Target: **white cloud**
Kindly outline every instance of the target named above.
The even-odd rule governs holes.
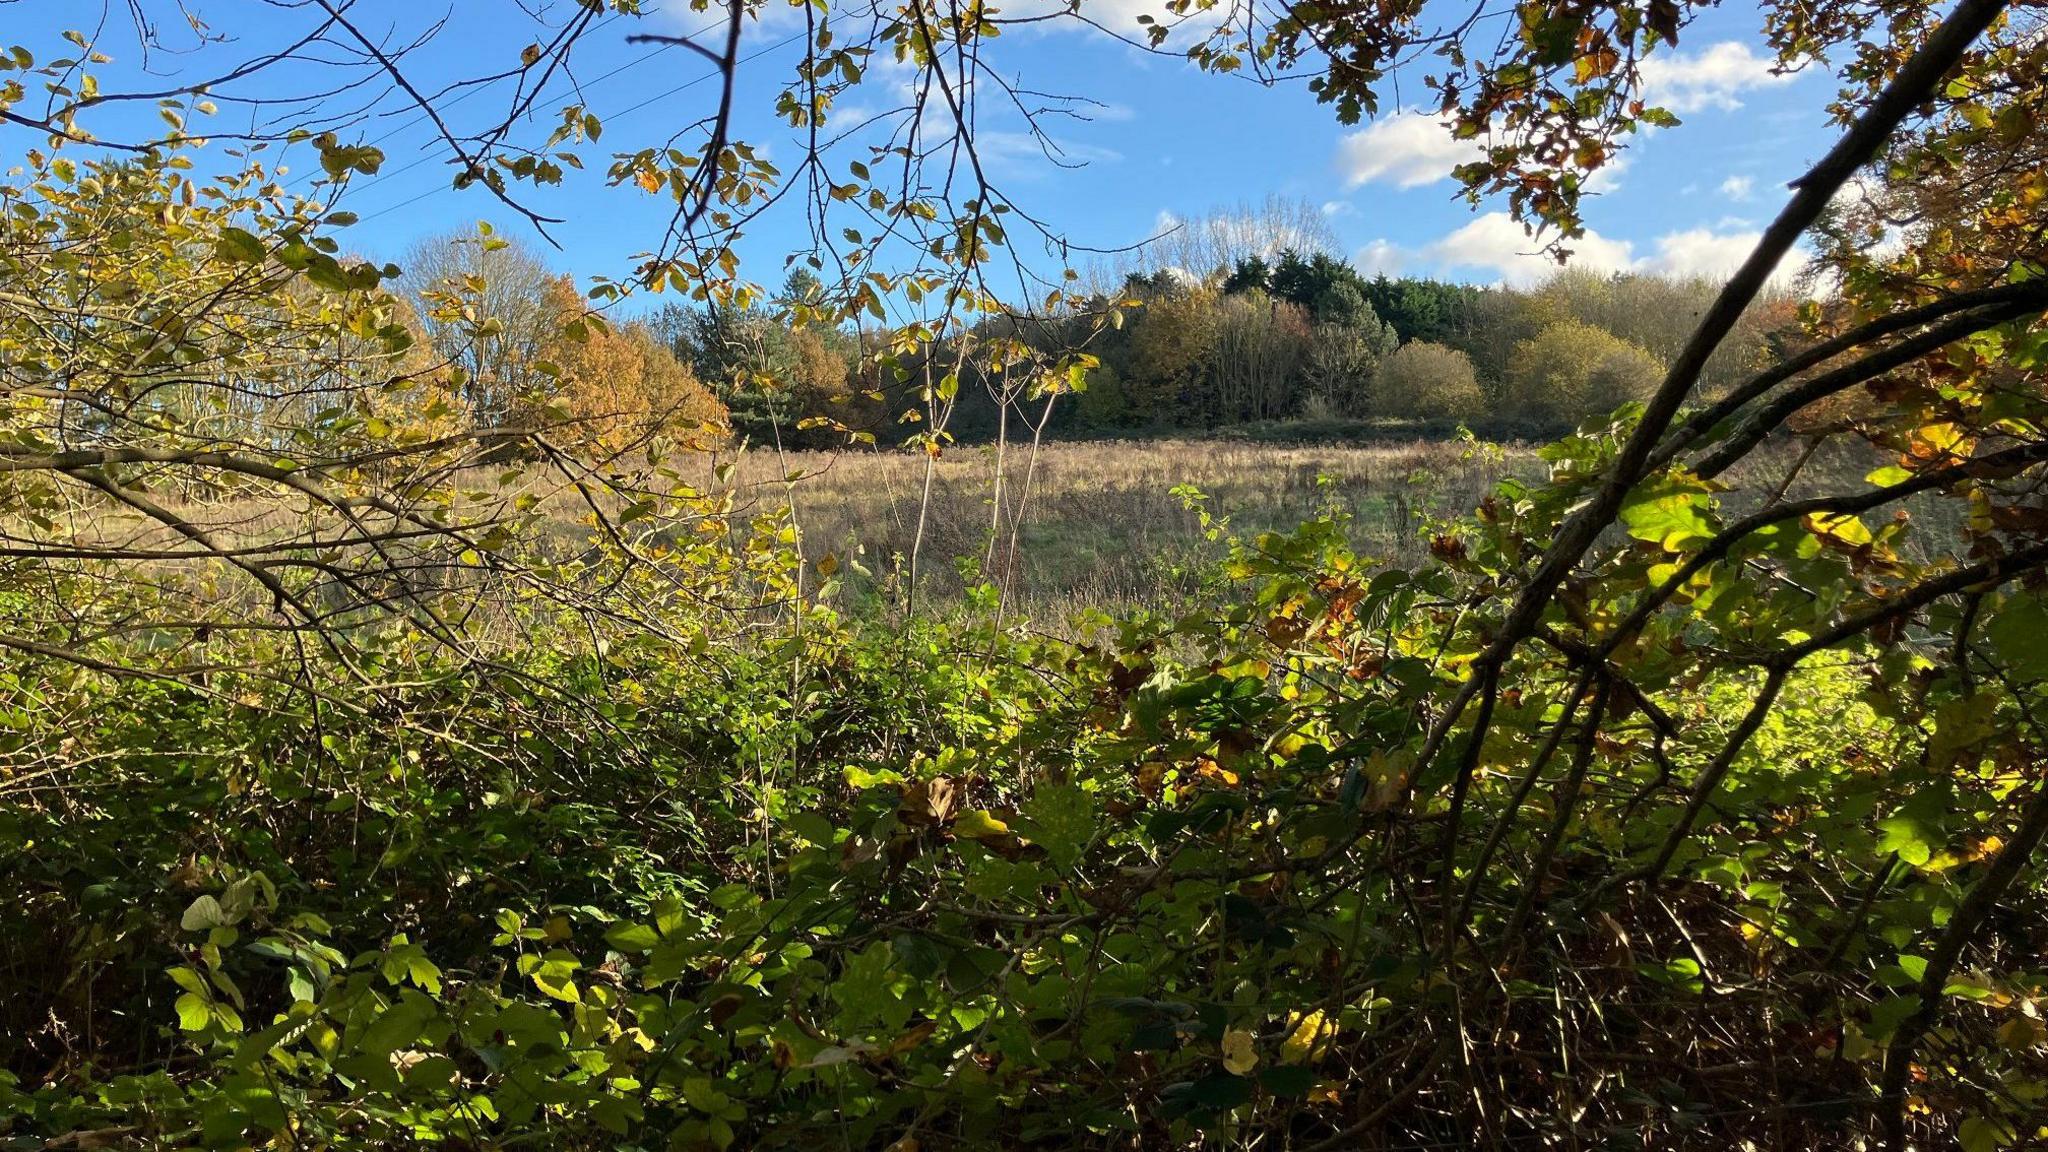
[[[659,27],[652,29],[656,34],[683,35],[711,50],[721,49],[728,18],[727,10],[722,6],[713,6],[708,12],[694,9],[684,0],[661,0],[643,8],[643,15]],[[743,20],[742,41],[750,45],[760,38],[779,39],[806,27],[802,5],[765,4],[754,7]]]
[[[1442,275],[1477,274],[1492,281],[1521,289],[1539,283],[1558,270],[1559,264],[1504,211],[1482,214],[1449,234],[1419,247],[1404,247],[1383,239],[1374,241],[1354,257],[1354,263],[1367,275],[1382,271],[1392,274],[1412,268]],[[1604,236],[1593,230],[1563,246],[1571,250],[1570,267],[1604,273],[1637,272],[1682,277],[1725,278],[1743,262],[1762,235],[1757,230],[1701,227],[1665,233],[1652,241],[1653,254],[1638,257],[1633,241]],[[1779,287],[1789,287],[1804,262],[1804,254],[1796,251],[1780,262],[1771,279]]]
[[[1736,201],[1745,201],[1750,198],[1754,185],[1753,177],[1739,175],[1730,175],[1720,184],[1719,190],[1724,197]]]
[[[1483,158],[1486,149],[1481,139],[1456,139],[1447,125],[1431,113],[1414,111],[1394,113],[1340,139],[1337,165],[1349,189],[1372,183],[1386,183],[1400,189],[1416,188],[1450,178],[1456,166]],[[1620,176],[1630,167],[1630,157],[1616,154],[1585,183],[1587,193],[1609,193],[1620,189]]]
[[[1603,194],[1612,193],[1619,190],[1621,186],[1620,178],[1629,168],[1632,162],[1629,155],[1618,153],[1609,158],[1607,162],[1587,179],[1583,187],[1587,194]]]
[[[1657,239],[1657,254],[1644,260],[1644,270],[1674,276],[1723,278],[1740,265],[1761,237],[1761,233],[1754,231],[1718,232],[1706,226],[1663,234]]]
[[[1344,137],[1339,144],[1338,165],[1349,188],[1375,182],[1388,182],[1399,188],[1417,187],[1448,178],[1456,165],[1478,159],[1483,153],[1477,140],[1454,140],[1449,129],[1433,115],[1417,111],[1392,114]]]
[[[1003,6],[1002,17],[1006,19],[1039,19],[1042,23],[1026,24],[1026,28],[1080,30],[1087,31],[1090,21],[1111,32],[1137,39],[1144,35],[1144,27],[1137,18],[1142,15],[1151,16],[1159,23],[1172,29],[1181,19],[1169,13],[1164,0],[1085,0],[1079,5],[1078,18],[1044,20],[1045,17],[1072,14],[1073,6],[1068,0],[1016,0]],[[1213,20],[1194,28],[1207,28],[1214,24]]]
[[[1868,171],[1862,171],[1853,175],[1839,187],[1831,199],[1832,206],[1840,210],[1855,212],[1864,211],[1884,215],[1888,194],[1882,179]]]
[[[1720,41],[1697,53],[1651,54],[1640,65],[1645,101],[1678,113],[1688,113],[1711,107],[1727,111],[1741,107],[1741,94],[1753,89],[1791,84],[1795,76],[1772,72],[1773,60],[1754,52],[1747,44],[1737,41]]]
[[[1171,26],[1176,18],[1169,13],[1163,0],[1088,0],[1081,7],[1081,14],[1113,31],[1128,34],[1136,33],[1140,27],[1139,16],[1146,15]],[[1065,8],[1064,0],[1059,0],[1054,6]]]
[[[1883,257],[1895,256],[1905,248],[1907,237],[1903,222],[1897,218],[1896,203],[1880,177],[1867,171],[1854,174],[1832,197],[1832,207],[1856,217],[1878,223],[1882,234],[1870,245],[1871,254]]]
[[[1418,250],[1425,261],[1446,269],[1481,270],[1494,273],[1499,281],[1519,287],[1537,283],[1559,268],[1555,258],[1506,213],[1497,211],[1482,214],[1455,231]],[[1572,250],[1571,266],[1604,272],[1626,270],[1633,266],[1631,243],[1607,238],[1589,229],[1585,235],[1565,245]]]
[[[1409,253],[1398,245],[1384,239],[1377,239],[1358,251],[1352,259],[1353,266],[1366,276],[1386,275],[1398,276],[1409,262]]]
[[[834,134],[866,125],[880,117],[886,118],[878,123],[885,126],[894,123],[898,115],[908,115],[907,110],[900,108],[885,108],[871,103],[849,102],[845,104],[834,104],[827,113],[827,125]]]
[[[1326,218],[1334,218],[1355,215],[1355,207],[1348,202],[1337,200],[1327,201],[1320,205],[1320,211]]]
[[[1729,229],[1703,226],[1664,234],[1656,239],[1656,254],[1637,263],[1637,270],[1675,277],[1697,277],[1713,280],[1726,279],[1745,261],[1762,237],[1761,231],[1753,229]],[[1778,262],[1770,277],[1770,283],[1779,289],[1791,288],[1807,260],[1807,253],[1796,248]]]

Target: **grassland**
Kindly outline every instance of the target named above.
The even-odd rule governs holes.
[[[1205,574],[1225,546],[1206,537],[1192,494],[1239,535],[1292,527],[1325,508],[1350,514],[1356,537],[1367,550],[1391,559],[1414,559],[1424,548],[1431,519],[1468,511],[1505,472],[1540,468],[1530,453],[1439,441],[1363,446],[1281,446],[1236,442],[1154,440],[1080,443],[956,448],[931,464],[929,501],[925,501],[926,461],[921,455],[884,452],[796,453],[751,452],[742,457],[734,478],[747,500],[758,507],[792,500],[809,563],[866,571],[849,579],[849,593],[884,600],[900,596],[916,551],[919,597],[928,603],[952,601],[963,589],[962,560],[1008,588],[1010,604],[1028,614],[1056,620],[1075,608],[1171,607],[1199,594]]]
[[[1532,449],[1456,439],[1419,439],[1363,444],[1170,439],[958,446],[934,460],[906,451],[779,452],[758,447],[673,457],[667,463],[701,491],[733,491],[737,519],[788,511],[798,529],[797,542],[815,581],[836,573],[837,602],[862,614],[947,611],[984,579],[999,590],[1005,615],[1057,630],[1083,609],[1176,611],[1220,595],[1217,564],[1233,537],[1288,530],[1321,513],[1348,518],[1350,536],[1364,554],[1401,565],[1417,562],[1443,521],[1469,513],[1504,475],[1537,480],[1546,468]],[[1867,448],[1836,448],[1810,457],[1791,441],[1770,446],[1740,468],[1729,511],[1744,512],[1762,491],[1792,498],[1855,488],[1870,469],[1888,462]],[[575,555],[590,544],[589,503],[552,468],[474,468],[462,484],[503,500],[529,492],[551,526],[541,537],[557,555]],[[271,502],[169,495],[175,510],[222,540],[278,541],[300,524],[290,510]],[[185,545],[167,526],[124,509],[76,508],[84,533],[110,546],[164,551]],[[1908,504],[1921,517],[1904,551],[1919,558],[1953,546],[1953,509]],[[452,578],[437,568],[418,577],[431,583]]]

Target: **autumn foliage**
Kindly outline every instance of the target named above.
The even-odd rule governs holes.
[[[548,282],[544,301],[561,335],[542,353],[557,371],[553,403],[567,422],[566,434],[574,441],[610,458],[644,448],[654,437],[664,437],[685,447],[704,447],[721,442],[728,434],[726,408],[643,323],[612,324],[587,310],[572,280],[564,276]]]
[[[1064,275],[1037,301],[1000,298],[982,274],[1033,221],[985,182],[959,80],[1002,86],[980,55],[1022,16],[892,7],[854,39],[810,22],[781,121],[816,130],[881,51],[911,75],[917,143],[849,160],[818,143],[795,170],[836,225],[777,300],[742,279],[734,243],[783,171],[734,133],[746,4],[727,9],[715,110],[679,137],[607,144],[618,193],[668,198],[676,222],[627,275],[575,291],[485,226],[429,275],[345,254],[340,196],[384,157],[335,131],[195,137],[215,83],[103,92],[100,55],[0,54],[4,130],[32,136],[0,197],[0,1145],[45,1149],[1247,1150],[1510,1148],[2028,1148],[2048,1139],[2048,252],[2047,41],[2036,13],[1996,1],[1816,3],[1761,9],[1783,64],[1832,63],[1840,132],[1725,284],[1559,279],[1519,299],[1435,281],[1366,279],[1330,257],[1143,273],[1094,293]],[[1203,492],[1179,487],[1177,510],[1225,559],[1187,574],[1191,598],[1021,619],[1011,584],[1050,415],[1115,380],[1096,416],[1181,405],[1202,421],[1262,420],[1335,397],[1355,370],[1365,402],[1455,421],[1518,394],[1563,423],[1467,511],[1400,520],[1427,540],[1391,559],[1335,497],[1287,529],[1243,532]],[[1441,114],[1492,145],[1457,178],[1571,242],[1585,181],[1638,128],[1676,123],[1641,97],[1639,63],[1684,33],[1692,5],[1585,0],[1430,30],[1421,6],[1221,6],[1183,56],[1216,71],[1297,69],[1343,120],[1375,112],[1395,63],[1418,55]],[[424,90],[345,4],[319,4],[303,67],[351,46],[367,75],[431,113],[516,76],[515,109],[496,129],[446,135],[460,187],[546,226],[519,193],[562,181],[605,124],[579,102],[531,115],[577,38],[642,6],[583,4],[481,77]],[[908,554],[884,556],[813,534],[784,430],[856,437],[836,415],[894,405],[923,496],[888,494]],[[965,592],[940,606],[918,598],[929,497],[974,388],[997,422],[986,534],[949,556]],[[84,126],[114,102],[152,101],[169,133],[101,140]],[[1790,313],[1769,282],[1802,243],[1815,248],[1814,298]],[[778,464],[766,481],[740,474],[725,425]],[[315,161],[317,187],[293,189],[272,145]],[[1468,433],[1439,451],[1507,460]],[[1180,4],[1148,39],[1212,11]],[[1692,301],[1691,324],[1638,322]]]

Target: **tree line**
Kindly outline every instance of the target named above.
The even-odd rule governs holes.
[[[466,325],[427,325],[427,341],[440,355],[473,367],[472,416],[485,423],[550,402],[619,448],[661,414],[700,441],[727,433],[756,443],[808,448],[899,441],[925,431],[900,416],[918,405],[922,365],[959,363],[968,380],[958,390],[945,433],[960,440],[995,436],[1006,404],[1055,433],[1086,436],[1215,430],[1263,422],[1302,422],[1305,431],[1339,431],[1362,422],[1439,431],[1463,422],[1505,436],[1554,434],[1648,396],[1719,286],[1709,278],[1562,269],[1534,287],[1480,286],[1425,277],[1369,276],[1327,253],[1272,249],[1273,237],[1248,237],[1251,252],[1198,276],[1176,266],[1126,272],[1113,291],[1097,291],[1049,317],[986,317],[966,335],[894,355],[889,329],[793,322],[798,312],[821,307],[825,288],[810,271],[799,267],[773,296],[742,307],[670,302],[587,336],[575,288],[524,245],[497,237],[448,236],[421,242],[410,253],[405,284],[425,303],[463,283],[494,322],[482,339]],[[1798,337],[1798,301],[1781,291],[1751,307],[1702,373],[1702,390],[1711,396],[1782,354]],[[1012,341],[1047,355],[1080,346],[1094,362],[1061,400],[1039,413],[987,356],[962,355],[962,345]]]
[[[1057,426],[1093,432],[1224,428],[1257,421],[1358,421],[1441,427],[1464,421],[1498,435],[1550,435],[1649,395],[1719,287],[1712,279],[1562,269],[1533,288],[1481,286],[1423,277],[1369,276],[1333,256],[1284,249],[1273,256],[1249,255],[1199,276],[1177,267],[1127,274],[1118,294],[1139,304],[1125,325],[1105,329],[1087,346],[1101,361]],[[1714,394],[1781,353],[1796,338],[1797,303],[1781,293],[1753,305],[1703,374],[1702,388]],[[964,407],[957,428],[967,436],[988,419],[980,404]],[[1051,326],[1052,341],[1082,342],[1077,319]]]

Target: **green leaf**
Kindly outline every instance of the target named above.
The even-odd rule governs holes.
[[[1192,1111],[1228,1111],[1251,1101],[1253,1094],[1253,1081],[1218,1072],[1196,1081],[1170,1085],[1161,1094],[1161,1101],[1169,1115],[1183,1115]]]
[[[311,260],[305,270],[307,280],[319,287],[332,292],[346,292],[355,287],[347,273],[332,257],[322,255]]]
[[[1637,490],[1622,507],[1620,517],[1629,534],[1636,538],[1658,544],[1668,551],[1679,551],[1692,542],[1710,539],[1716,530],[1711,515],[1712,497],[1699,482],[1666,476]]]
[[[186,1031],[196,1032],[205,1030],[212,1022],[212,1013],[209,1003],[202,997],[189,992],[178,996],[175,1005],[181,1028]]]
[[[1098,824],[1095,804],[1089,794],[1073,784],[1058,784],[1038,788],[1022,807],[1020,823],[1026,836],[1045,850],[1056,868],[1064,870],[1072,867],[1094,835]]]
[[[1257,1076],[1259,1084],[1267,1091],[1277,1096],[1296,1097],[1306,1096],[1315,1084],[1315,1072],[1306,1065],[1277,1065],[1262,1069]]]
[[[1893,995],[1877,1002],[1870,1011],[1870,1025],[1866,1030],[1867,1036],[1873,1041],[1881,1043],[1887,1040],[1898,1027],[1918,1009],[1920,1002],[1916,995]]]
[[[253,234],[243,229],[231,226],[222,229],[216,243],[217,252],[222,258],[241,263],[261,263],[266,257],[267,251],[262,241]]]
[[[536,987],[552,998],[569,1003],[580,1003],[581,993],[572,976],[581,965],[571,954],[558,949],[549,952],[539,965],[531,974],[531,978]]]
[[[196,970],[187,966],[177,966],[168,970],[169,975],[178,986],[188,992],[203,996],[206,992],[205,982]]]
[[[870,945],[847,961],[841,978],[832,984],[829,994],[840,1007],[844,1023],[853,1026],[862,1026],[886,1014],[898,1002],[890,968],[896,952],[889,943],[879,942]]]
[[[2038,592],[2031,591],[2010,597],[1984,625],[1985,640],[2016,680],[2029,683],[2048,680],[2048,643],[2043,642],[2048,636],[2048,599]]]
[[[1978,747],[1998,732],[1997,698],[1988,693],[1978,693],[1968,696],[1944,700],[1934,708],[1934,735],[1929,743],[1928,762],[1930,768],[1938,772],[1948,770],[1969,751]],[[1930,823],[1940,818],[1950,798],[1945,796],[1923,800],[1917,795],[1911,805]]]
[[[622,921],[613,924],[605,931],[605,939],[609,945],[621,952],[636,953],[647,951],[660,942],[660,936],[652,927],[642,924]]]
[[[1918,817],[1910,814],[1901,814],[1878,821],[1881,835],[1877,850],[1887,853],[1897,853],[1901,860],[1916,867],[1924,866],[1932,857],[1934,848],[1938,842],[1939,832],[1923,824]]]
[[[956,818],[951,827],[955,835],[966,838],[979,839],[1003,836],[1009,833],[1009,826],[986,810],[969,810]]]
[[[180,925],[185,931],[203,931],[228,925],[230,921],[216,898],[211,895],[201,895],[192,902],[181,916]]]
[[[2016,1136],[2014,1129],[2004,1121],[1981,1116],[1969,1116],[1958,1128],[1958,1139],[1965,1152],[1991,1152],[2011,1146]]]
[[[432,1001],[417,993],[407,990],[401,999],[376,1017],[360,1035],[355,1046],[368,1053],[383,1056],[400,1049],[415,1046],[438,1009]]]

